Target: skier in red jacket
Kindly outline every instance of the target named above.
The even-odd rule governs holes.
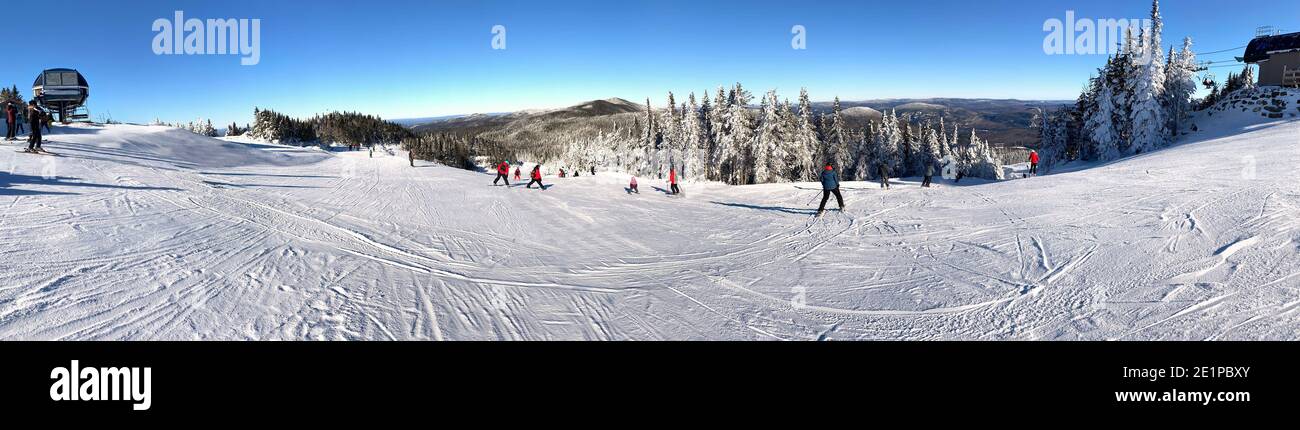
[[[547,188],[541,183],[542,175],[540,169],[540,165],[535,166],[531,172],[531,181],[527,184],[526,188],[530,189],[535,182],[543,191]]]
[[[680,188],[679,190],[677,175],[675,169],[670,169],[670,174],[669,179],[671,194],[675,195],[680,194]]]
[[[521,180],[521,167],[517,166],[514,173],[514,178],[517,182]]]
[[[1030,174],[1035,175],[1037,174],[1039,159],[1040,159],[1038,153],[1035,151],[1031,151],[1029,158],[1030,158]]]
[[[510,171],[510,166],[507,161],[503,161],[497,166],[497,170],[498,174],[496,179],[494,180],[493,185],[496,186],[498,182],[504,180],[507,187],[510,185],[508,176]]]

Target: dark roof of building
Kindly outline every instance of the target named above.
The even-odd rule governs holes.
[[[77,84],[80,86],[89,86],[84,76],[74,69],[60,68],[56,68],[54,69],[45,69],[36,79],[33,86],[42,86],[44,85],[46,73],[53,72],[72,72],[77,73],[79,83]]]
[[[1300,50],[1300,32],[1272,36],[1266,36],[1253,39],[1248,45],[1243,60],[1247,63],[1255,63],[1269,58],[1272,53]]]

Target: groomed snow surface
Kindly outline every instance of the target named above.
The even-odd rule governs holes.
[[[490,186],[493,176],[420,162],[411,169],[403,153],[346,153],[214,140],[169,128],[119,125],[57,127],[45,146],[59,157],[0,152],[0,339],[449,339],[753,339],[757,340],[940,339],[988,340],[1298,339],[1300,315],[1300,122],[1260,123],[1257,114],[1198,119],[1201,131],[1187,136],[1177,147],[1104,165],[1073,166],[1069,172],[998,183],[936,180],[937,188],[923,189],[911,178],[884,192],[871,183],[844,183],[849,209],[812,218],[821,188],[815,183],[732,187],[713,184],[685,184],[686,197],[667,197],[663,181],[641,177],[641,195],[628,195],[625,176],[609,173],[565,179],[547,178],[548,191]]]

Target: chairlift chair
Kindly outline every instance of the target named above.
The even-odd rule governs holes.
[[[33,92],[34,98],[41,107],[49,111],[58,113],[58,121],[67,124],[70,113],[75,117],[74,110],[83,107],[89,95],[88,84],[84,77],[77,70],[64,68],[46,69],[37,78],[33,85]]]

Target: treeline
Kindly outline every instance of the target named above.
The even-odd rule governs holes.
[[[378,117],[352,112],[334,112],[317,116],[306,120],[296,119],[274,111],[255,108],[253,126],[247,132],[252,137],[276,143],[293,144],[340,144],[350,146],[369,146],[379,144],[396,144],[414,136],[409,130],[397,124],[386,121]]]
[[[1194,73],[1199,69],[1190,38],[1185,38],[1181,50],[1175,51],[1172,45],[1165,54],[1161,41],[1163,26],[1158,0],[1154,0],[1151,12],[1151,25],[1134,34],[1132,27],[1127,31],[1120,52],[1109,58],[1074,104],[1049,112],[1043,112],[1036,122],[1042,137],[1040,153],[1042,168],[1048,171],[1055,163],[1072,160],[1105,161],[1151,151],[1172,144],[1186,119],[1194,110],[1213,104],[1220,96],[1253,84],[1253,78],[1231,77],[1227,87],[1220,90],[1215,82],[1210,85],[1213,92],[1210,98],[1198,104],[1193,98],[1198,84]],[[1248,65],[1243,75],[1252,74]]]
[[[447,166],[473,170],[479,168],[479,161],[490,162],[494,160],[516,160],[516,155],[504,145],[496,141],[476,136],[470,136],[447,133],[428,133],[417,136],[411,136],[403,139],[401,143],[404,150],[409,151],[414,159],[438,162]]]
[[[938,170],[947,165],[951,173],[999,180],[1002,175],[1001,161],[994,155],[991,147],[972,132],[963,146],[956,125],[950,130],[942,123],[912,124],[889,111],[882,120],[860,128],[850,127],[844,117],[837,97],[830,113],[815,114],[807,90],[801,92],[796,106],[778,97],[774,89],[758,99],[759,109],[753,109],[754,96],[739,83],[729,88],[719,87],[712,97],[697,98],[692,92],[680,105],[669,92],[666,109],[655,109],[648,99],[642,115],[625,128],[614,118],[612,130],[578,135],[548,135],[544,132],[532,133],[541,142],[565,141],[558,154],[546,149],[520,152],[546,163],[558,163],[563,168],[617,170],[647,177],[665,177],[670,168],[678,171],[681,177],[724,182],[735,185],[815,180],[825,164],[833,164],[845,177],[861,180],[875,179],[882,170],[893,176],[921,175],[929,165]]]

